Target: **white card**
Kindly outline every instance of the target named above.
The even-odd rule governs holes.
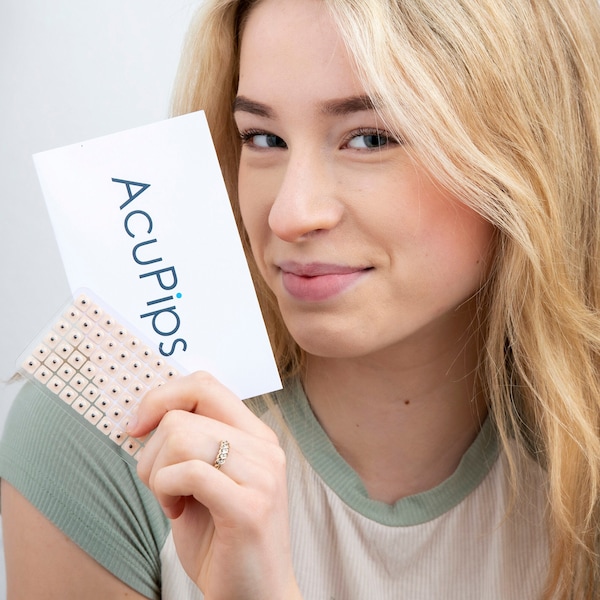
[[[281,388],[281,384],[204,114],[199,112],[34,155],[34,160],[71,289],[90,288],[157,345],[166,357],[171,357],[188,371],[207,370],[243,399]]]

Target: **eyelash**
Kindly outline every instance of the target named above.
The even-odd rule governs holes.
[[[352,141],[360,137],[376,137],[386,141],[384,145],[379,147],[369,148],[367,150],[379,150],[386,146],[394,145],[398,145],[402,143],[388,132],[374,128],[360,128],[350,133],[344,143],[345,146]]]
[[[279,139],[283,139],[276,135],[263,130],[253,129],[242,131],[238,132],[243,145],[253,145],[252,139],[257,136],[271,136]]]
[[[368,136],[377,137],[386,141],[382,146],[362,149],[365,150],[380,150],[384,147],[392,145],[399,145],[403,143],[387,132],[373,128],[360,128],[350,133],[343,142],[343,146],[346,146],[355,139]],[[276,138],[280,140],[285,144],[284,140],[278,136],[263,130],[253,129],[242,131],[238,132],[243,145],[253,145],[252,139],[257,136],[267,136]],[[271,148],[278,148],[277,145]],[[287,148],[287,143],[285,147]]]

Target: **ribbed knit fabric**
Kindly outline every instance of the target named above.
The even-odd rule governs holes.
[[[370,500],[359,478],[338,454],[316,420],[299,383],[292,383],[274,397],[283,415],[265,413],[262,418],[280,434],[286,449],[294,568],[305,600],[536,600],[540,597],[548,567],[548,552],[544,521],[544,477],[540,468],[531,461],[524,465],[524,482],[512,513],[507,513],[510,500],[506,457],[500,453],[493,427],[488,421],[453,475],[439,486],[425,493],[403,499],[392,506]],[[202,595],[196,591],[176,560],[173,542],[170,536],[163,550],[163,593],[166,600],[202,600]],[[283,419],[298,443],[281,429]]]
[[[530,600],[539,599],[549,562],[544,522],[545,483],[543,471],[532,461],[525,465],[524,482],[513,511],[507,514],[510,501],[506,459],[498,449],[492,425],[487,422],[453,475],[437,488],[390,505],[370,500],[359,478],[341,458],[317,422],[299,383],[292,383],[274,397],[278,406],[261,417],[279,433],[287,455],[293,559],[297,578],[305,600]],[[147,597],[168,600],[202,600],[202,595],[185,575],[177,558],[167,522],[151,495],[137,479],[133,470],[35,388],[26,386],[12,409],[0,448],[0,476],[5,477],[68,535],[118,577]]]
[[[106,568],[130,586],[149,598],[161,599],[161,568],[159,554],[170,529],[169,525],[154,497],[138,478],[134,470],[58,405],[35,386],[25,385],[15,400],[8,417],[0,447],[0,476],[8,481],[68,536]]]

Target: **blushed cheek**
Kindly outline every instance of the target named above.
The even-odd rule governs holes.
[[[482,259],[488,256],[494,234],[494,226],[478,213],[451,196],[440,196],[445,208],[439,207],[438,211],[440,228],[450,228],[454,235],[454,244],[463,247],[466,254]]]
[[[253,196],[245,191],[243,193],[240,187],[239,200],[240,212],[245,230],[250,243],[250,247],[256,263],[263,277],[265,276],[265,263],[264,259],[265,251],[268,239],[268,217],[269,213],[268,206],[255,200]]]
[[[264,168],[258,169],[251,166],[245,167],[243,161],[240,166],[238,177],[238,194],[240,210],[244,225],[253,243],[262,237],[270,236],[269,218],[272,208],[281,186],[281,168]]]
[[[465,241],[474,261],[483,271],[487,270],[493,258],[495,245],[495,227],[490,223],[478,214],[468,208],[470,214],[467,217],[464,227],[465,237]]]
[[[422,215],[421,228],[423,247],[429,248],[430,258],[436,256],[441,277],[462,280],[464,286],[474,293],[487,281],[494,254],[495,227],[474,211],[453,199],[440,197],[440,203],[430,203],[429,219]]]
[[[243,224],[251,241],[255,230],[256,197],[256,193],[251,184],[251,179],[247,176],[243,167],[240,167],[238,178],[238,203]]]
[[[469,223],[465,223],[463,229],[464,234],[462,240],[458,240],[462,245],[462,263],[464,266],[465,274],[471,277],[473,284],[473,291],[477,291],[488,279],[494,257],[495,240],[495,230],[493,226],[478,215],[474,214]]]

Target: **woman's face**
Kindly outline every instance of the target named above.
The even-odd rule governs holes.
[[[286,324],[299,345],[312,355],[334,357],[364,356],[426,338],[434,344],[465,329],[473,317],[469,300],[484,280],[493,227],[442,189],[410,157],[402,141],[387,134],[360,84],[342,42],[322,3],[315,0],[264,0],[251,12],[242,37],[239,86],[234,111],[243,144],[239,174],[239,199],[242,216],[260,272],[276,296]]]

